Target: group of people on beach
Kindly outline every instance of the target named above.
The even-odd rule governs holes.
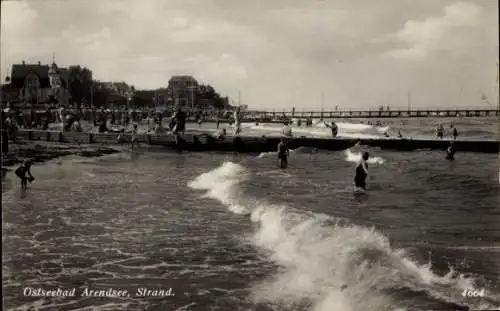
[[[444,138],[445,131],[444,127],[442,123],[440,123],[437,127],[436,132],[437,138],[442,139]],[[456,140],[458,136],[458,131],[456,127],[452,124],[450,124],[450,129],[449,133],[451,137],[452,136],[454,140]]]

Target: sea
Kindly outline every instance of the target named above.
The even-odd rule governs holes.
[[[447,161],[442,151],[424,150],[408,152],[381,150],[360,145],[343,151],[326,151],[309,148],[299,148],[291,152],[288,169],[279,169],[275,153],[249,154],[210,152],[170,152],[123,148],[122,152],[97,158],[65,157],[33,165],[32,172],[36,179],[26,191],[21,191],[16,178],[10,172],[2,183],[3,305],[5,310],[77,310],[240,311],[334,311],[500,310],[500,187],[498,154],[459,152],[453,162]],[[499,139],[498,119],[479,118],[447,119],[381,119],[378,127],[368,120],[338,121],[339,137],[380,137],[386,132],[418,138],[434,138],[437,124],[457,126],[460,139]],[[367,191],[355,191],[353,181],[355,165],[365,150],[370,153]],[[243,124],[243,133],[250,135],[280,135],[280,124]],[[309,127],[293,127],[294,135],[328,137],[329,131],[320,121]],[[187,124],[190,131],[215,131],[215,124]],[[58,289],[72,295],[43,297],[40,292]],[[109,292],[86,295],[91,290]]]

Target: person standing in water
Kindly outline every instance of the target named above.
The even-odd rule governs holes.
[[[21,189],[26,190],[28,181],[31,182],[35,179],[32,175],[30,170],[31,168],[31,164],[32,164],[30,160],[25,160],[22,165],[18,168],[16,169],[15,174],[20,178],[21,182]]]
[[[234,113],[234,121],[235,135],[239,135],[241,132],[240,115],[240,107],[237,107]]]
[[[354,182],[355,182],[355,186],[356,188],[366,190],[366,179],[368,175],[368,167],[367,162],[369,158],[369,154],[368,152],[364,152],[361,159],[356,168]]]
[[[452,161],[454,160],[454,156],[456,152],[456,150],[454,146],[454,143],[451,141],[449,144],[448,148],[446,150],[446,159]]]
[[[329,124],[325,122],[324,123],[326,127],[331,129],[332,136],[333,138],[337,137],[338,132],[338,128],[337,124],[333,121],[332,120],[331,124]]]
[[[456,140],[458,135],[458,130],[453,126],[455,125],[451,124],[450,127],[452,131],[452,133],[451,133],[454,140]]]
[[[443,139],[444,132],[444,128],[442,124],[443,123],[440,123],[437,128],[437,136],[439,139]]]
[[[280,164],[280,168],[284,169],[287,168],[288,162],[289,153],[289,149],[285,138],[283,137],[278,145],[278,157]]]
[[[179,107],[174,117],[175,121],[174,131],[173,131],[175,135],[176,145],[179,146],[179,144],[185,132],[186,126],[186,114],[182,111],[183,110]]]

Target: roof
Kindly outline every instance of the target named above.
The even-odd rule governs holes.
[[[12,66],[11,79],[15,79],[20,78],[24,80],[28,73],[32,72],[38,75],[40,79],[45,78],[49,79],[48,78],[49,65],[27,64],[16,64]]]
[[[27,75],[31,72],[35,74],[39,77],[41,86],[42,88],[46,88],[50,87],[49,72],[50,67],[48,65],[30,64],[15,64],[12,66],[11,77],[11,83],[14,88],[20,88],[24,85],[24,81]],[[69,76],[69,70],[66,68],[58,68],[58,72],[61,78],[63,87],[67,85]]]
[[[195,84],[197,85],[198,83],[194,77],[190,76],[184,76],[180,75],[178,76],[172,76],[169,81],[169,85],[171,83],[186,82],[190,83]]]

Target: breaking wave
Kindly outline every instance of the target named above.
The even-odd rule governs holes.
[[[267,203],[265,198],[259,199],[246,196],[241,186],[244,182],[256,177],[243,166],[232,162],[225,162],[220,167],[199,176],[187,185],[193,189],[203,191],[205,197],[219,201],[235,214],[248,215],[251,221],[256,224],[254,232],[249,239],[254,246],[264,252],[266,258],[281,267],[276,274],[252,286],[251,298],[254,304],[264,304],[288,310],[339,311],[370,310],[410,310],[411,300],[424,295],[426,301],[431,301],[444,309],[450,306],[463,306],[486,307],[475,305],[461,296],[462,290],[474,288],[475,284],[474,279],[462,275],[451,268],[447,275],[440,276],[433,273],[431,263],[421,264],[414,262],[403,249],[394,249],[386,236],[372,228],[360,227],[324,214],[308,213],[282,205],[275,205]],[[349,161],[354,161],[360,155],[347,150],[345,158]],[[383,159],[372,158],[373,163],[383,164]]]

